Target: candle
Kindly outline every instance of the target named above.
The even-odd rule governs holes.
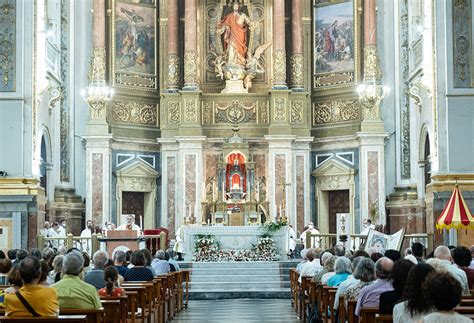
[[[282,214],[282,206],[280,203],[279,208],[279,215],[281,218]]]
[[[143,217],[144,216],[140,215],[140,229],[144,230],[143,229]]]
[[[215,201],[215,183],[213,180],[212,185],[212,201]]]

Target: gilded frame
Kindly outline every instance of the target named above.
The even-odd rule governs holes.
[[[151,4],[140,2],[133,2],[125,0],[111,0],[111,16],[109,24],[109,40],[110,38],[109,46],[110,78],[112,86],[118,89],[133,90],[139,90],[147,92],[156,92],[159,87],[158,68],[160,63],[159,56],[159,36],[157,22],[158,24],[158,7],[157,0],[151,1]],[[126,5],[131,7],[136,6],[136,8],[145,11],[153,10],[153,17],[151,20],[153,24],[152,29],[154,34],[153,43],[153,53],[154,57],[152,59],[154,63],[151,72],[127,71],[118,70],[116,65],[117,51],[116,43],[117,41],[117,27],[116,23],[117,15],[117,7],[119,4],[123,6]]]
[[[312,13],[313,22],[311,28],[311,50],[312,54],[311,65],[312,65],[311,69],[312,85],[313,91],[319,92],[320,91],[337,90],[336,92],[344,91],[344,89],[352,88],[356,86],[360,79],[361,55],[361,51],[362,47],[360,34],[361,30],[361,13],[359,0],[313,0]],[[325,72],[317,73],[315,65],[316,51],[316,38],[315,40],[317,18],[316,14],[318,9],[331,6],[337,5],[352,2],[353,34],[353,68],[347,70],[332,72]]]

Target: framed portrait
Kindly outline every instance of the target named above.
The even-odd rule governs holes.
[[[353,86],[357,81],[359,71],[359,19],[357,15],[357,0],[315,0],[313,10],[313,89],[320,90]]]
[[[402,245],[404,237],[405,229],[402,229],[395,233],[391,235],[387,235],[372,229],[370,229],[366,240],[365,247],[366,252],[370,248],[374,247],[376,248],[380,248],[384,250],[393,249],[399,251]]]
[[[112,0],[113,6],[111,21],[111,44],[109,45],[111,49],[111,64],[112,82],[115,87],[121,88],[141,89],[151,91],[156,90],[158,85],[157,78],[157,28],[156,24],[157,8],[155,1],[135,1],[133,2]]]

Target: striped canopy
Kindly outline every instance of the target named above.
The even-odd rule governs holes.
[[[436,228],[440,230],[445,229],[452,229],[450,228],[461,229],[474,228],[474,218],[468,208],[465,202],[457,185],[456,185],[450,198],[444,209],[440,215],[436,223]]]

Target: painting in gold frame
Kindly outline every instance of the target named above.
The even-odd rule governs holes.
[[[112,0],[111,37],[111,68],[113,84],[115,87],[132,88],[139,88],[145,90],[156,90],[158,85],[157,78],[157,29],[156,24],[157,8],[152,1],[144,2],[140,2],[118,1]]]
[[[359,42],[359,18],[357,15],[357,0],[315,0],[313,10],[313,86],[315,90],[322,90],[340,88],[352,86],[356,83],[358,78],[359,54],[360,49]]]

